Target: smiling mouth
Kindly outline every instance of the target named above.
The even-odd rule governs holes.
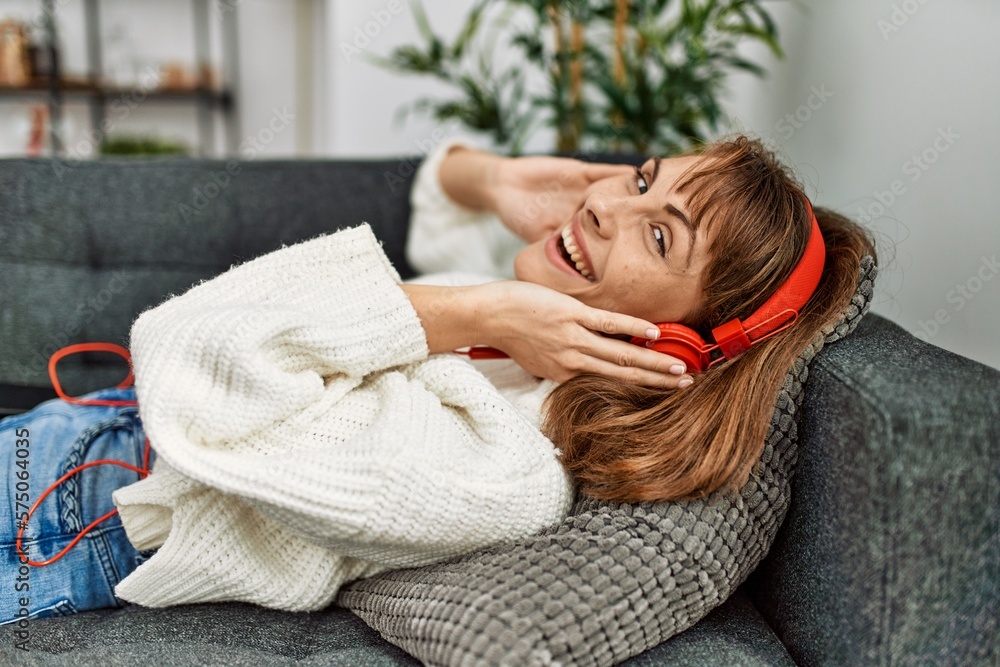
[[[565,261],[572,268],[579,274],[593,283],[596,279],[588,268],[584,257],[576,242],[572,232],[572,224],[562,230],[557,242],[557,248]]]

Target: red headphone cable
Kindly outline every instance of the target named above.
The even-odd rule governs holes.
[[[87,526],[58,554],[45,561],[31,561],[22,547],[22,537],[30,518],[47,496],[67,479],[88,468],[105,464],[117,465],[139,473],[140,479],[144,479],[149,473],[150,442],[147,436],[145,443],[142,469],[123,461],[112,459],[103,459],[86,463],[76,467],[66,473],[46,489],[42,495],[36,500],[23,519],[17,522],[18,529],[15,546],[20,562],[37,567],[51,564],[59,560],[88,533],[101,523],[118,513],[117,508],[110,511]],[[57,395],[67,402],[78,405],[120,407],[118,406],[138,406],[136,401],[96,399],[83,399],[66,395],[61,386],[56,373],[56,365],[63,357],[80,352],[93,351],[111,352],[121,355],[129,364],[129,374],[116,388],[125,389],[131,386],[134,380],[131,364],[131,356],[126,348],[110,343],[81,343],[62,348],[51,356],[48,367],[49,375]]]

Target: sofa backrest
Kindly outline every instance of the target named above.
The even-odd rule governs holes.
[[[141,311],[235,265],[285,245],[367,221],[404,279],[414,275],[404,256],[409,210],[408,192],[418,159],[236,162],[176,159],[115,159],[70,163],[60,160],[0,159],[0,267],[3,285],[0,301],[0,415],[27,409],[53,395],[47,371],[48,358],[59,348],[75,342],[107,341],[127,346],[130,324]],[[74,394],[118,383],[127,371],[123,362],[112,355],[99,353],[76,356],[59,363],[59,376],[68,392]]]
[[[799,665],[866,665],[889,664],[996,665],[1000,586],[1000,372],[920,340],[890,321],[869,313],[850,337],[824,348],[811,365],[799,421],[800,437],[790,510],[767,557],[747,582],[751,598]]]

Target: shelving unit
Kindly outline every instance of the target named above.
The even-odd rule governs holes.
[[[75,97],[89,101],[92,134],[102,142],[107,138],[102,131],[110,103],[141,91],[143,103],[196,105],[198,121],[198,156],[210,156],[216,144],[214,114],[221,113],[225,128],[227,153],[236,152],[240,136],[235,108],[235,83],[238,79],[236,21],[238,0],[192,0],[194,20],[195,66],[200,84],[192,88],[166,88],[142,89],[137,86],[111,86],[104,81],[100,32],[100,0],[83,0],[87,47],[87,78],[73,81],[64,77],[60,54],[53,48],[57,43],[54,0],[40,0],[44,19],[45,45],[54,55],[50,77],[17,87],[0,86],[0,99],[43,98],[48,100],[51,144],[55,155],[65,155],[65,148],[61,134],[63,108],[66,98]],[[220,17],[222,52],[219,87],[211,88],[205,85],[201,74],[208,66],[211,49],[210,34],[210,6],[215,6]]]

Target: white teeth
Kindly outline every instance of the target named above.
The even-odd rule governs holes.
[[[579,272],[585,277],[589,279],[593,279],[592,275],[583,260],[583,255],[572,234],[571,227],[568,226],[563,229],[561,233],[566,249]]]

